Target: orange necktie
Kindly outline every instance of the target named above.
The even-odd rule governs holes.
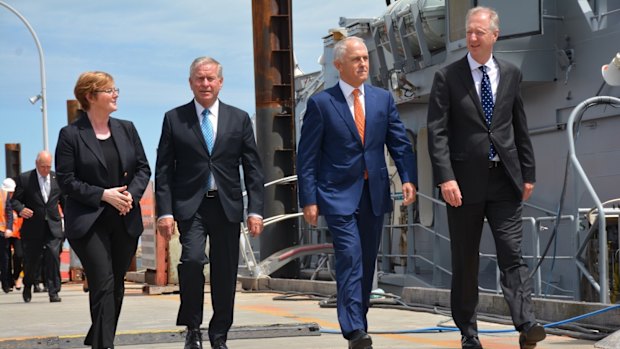
[[[365,115],[359,98],[360,94],[360,89],[353,89],[354,99],[354,117],[356,126],[363,144],[365,139]],[[368,174],[367,170],[364,170],[364,179],[368,179]]]
[[[364,111],[362,107],[361,102],[359,98],[360,94],[360,89],[353,89],[354,99],[354,117],[356,126],[363,144],[364,144],[365,124],[365,118]]]

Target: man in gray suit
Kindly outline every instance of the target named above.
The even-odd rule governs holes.
[[[495,240],[503,293],[511,312],[513,322],[520,334],[520,347],[529,349],[545,338],[545,330],[535,319],[531,299],[533,288],[527,265],[523,260],[521,251],[522,231],[521,215],[523,201],[528,199],[534,187],[535,177],[534,157],[520,91],[521,73],[518,68],[493,56],[493,47],[499,35],[499,20],[496,11],[485,7],[475,7],[468,12],[466,22],[468,56],[436,72],[431,93],[428,112],[429,148],[435,180],[446,203],[452,250],[452,290],[451,294],[452,316],[462,335],[462,348],[481,348],[476,321],[476,309],[478,302],[479,246],[485,216],[488,221]]]

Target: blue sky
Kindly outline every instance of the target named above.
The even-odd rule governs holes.
[[[255,113],[251,0],[208,1],[202,0],[165,1],[161,0],[105,1],[65,0],[44,1],[38,0],[1,0],[23,15],[35,30],[43,48],[45,60],[49,149],[54,152],[59,130],[67,123],[66,100],[74,99],[73,88],[80,73],[93,70],[101,70],[112,74],[120,90],[119,109],[112,116],[133,121],[137,128],[153,171],[163,115],[167,110],[190,101],[192,96],[188,83],[189,66],[195,57],[209,55],[219,60],[224,66],[224,86],[220,95],[221,100],[246,110],[251,115]],[[17,16],[0,5],[0,152],[0,178],[6,176],[4,144],[21,143],[21,171],[32,170],[37,152],[43,149],[43,137],[41,103],[31,105],[27,99],[40,93],[41,85],[38,53],[32,36]],[[301,69],[306,73],[321,70],[317,61],[323,50],[322,37],[338,25],[339,17],[378,17],[384,13],[385,0],[296,0],[293,4],[294,51]]]

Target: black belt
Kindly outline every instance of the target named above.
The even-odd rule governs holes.
[[[500,167],[501,163],[500,161],[489,161],[488,163],[488,167],[489,169],[494,168]]]
[[[215,198],[217,195],[217,190],[209,190],[205,193],[205,197],[208,198]]]

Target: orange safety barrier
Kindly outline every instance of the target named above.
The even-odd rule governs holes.
[[[62,282],[66,282],[70,281],[70,253],[69,249],[65,248],[64,247],[60,255],[60,268],[61,280]]]

